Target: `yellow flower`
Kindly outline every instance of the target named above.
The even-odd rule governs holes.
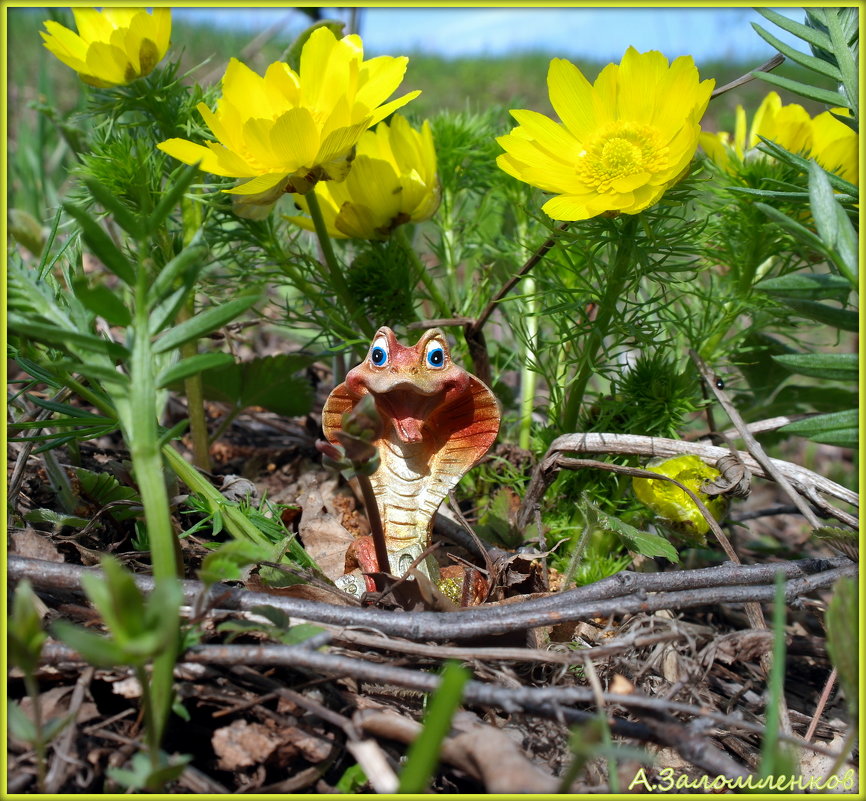
[[[633,490],[639,501],[654,511],[656,515],[694,544],[703,544],[710,525],[691,498],[685,492],[670,481],[639,478],[633,480]],[[646,470],[675,479],[695,493],[716,519],[722,518],[727,508],[727,501],[722,495],[711,497],[700,490],[702,485],[719,477],[719,471],[705,464],[699,457],[692,455],[684,455],[664,460],[652,461]]]
[[[145,8],[125,7],[121,8],[108,8],[98,11],[94,8],[72,8],[78,34],[54,21],[44,21],[48,33],[40,32],[46,48],[65,64],[76,71],[84,82],[97,87],[104,87],[126,84],[137,78],[149,74],[162,59],[168,49],[171,30],[170,8],[154,8],[151,15]]]
[[[226,192],[260,197],[261,201],[273,203],[284,190],[306,193],[319,180],[343,180],[347,175],[356,144],[363,132],[418,95],[418,90],[384,104],[401,82],[409,59],[384,56],[363,61],[363,41],[355,34],[338,39],[326,26],[315,30],[303,46],[298,73],[282,62],[271,63],[263,78],[236,59],[231,59],[222,82],[223,93],[214,114],[203,102],[197,108],[218,141],[200,145],[181,139],[169,139],[157,147],[189,165],[200,161],[202,170],[221,176],[250,179]]]
[[[394,115],[390,127],[382,121],[375,129],[364,133],[358,144],[356,157],[344,183],[324,183],[315,189],[329,235],[339,238],[384,239],[399,225],[408,222],[420,222],[430,218],[438,207],[440,195],[435,148],[429,123],[425,121],[420,131],[414,130],[403,116]],[[312,219],[303,215],[286,218],[308,230],[314,230]],[[294,199],[300,208],[309,212],[304,196],[295,194]]]
[[[612,210],[634,215],[657,202],[668,188],[683,176],[696,150],[701,121],[715,81],[707,80],[701,82],[691,57],[678,57],[671,65],[657,50],[641,54],[630,46],[619,65],[606,65],[592,86],[575,65],[563,59],[553,59],[547,76],[551,103],[562,124],[529,109],[510,111],[520,126],[497,140],[506,152],[498,157],[497,163],[506,173],[555,195],[542,208],[553,219],[568,221],[587,219]]]
[[[782,105],[780,96],[775,92],[770,92],[761,103],[747,132],[746,113],[741,105],[736,108],[734,135],[724,131],[715,134],[705,133],[701,134],[701,146],[712,161],[728,172],[736,172],[736,165],[752,158],[766,158],[765,154],[754,149],[761,143],[759,136],[774,142],[790,152],[813,158],[823,167],[854,184],[858,184],[858,135],[849,126],[834,117],[830,110],[812,118],[804,108],[797,104]],[[847,109],[832,109],[838,115],[848,115]]]

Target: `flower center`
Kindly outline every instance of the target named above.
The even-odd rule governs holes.
[[[660,172],[667,167],[668,148],[662,144],[659,131],[652,126],[624,121],[618,121],[605,127],[588,141],[577,165],[577,171],[585,182],[600,192],[611,192],[613,182],[636,174]]]

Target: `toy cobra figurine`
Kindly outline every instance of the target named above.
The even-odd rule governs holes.
[[[394,573],[400,576],[428,545],[434,514],[446,496],[467,472],[483,458],[499,433],[500,413],[495,396],[485,384],[453,362],[444,334],[439,328],[428,329],[413,348],[401,345],[390,328],[382,326],[375,335],[365,361],[348,372],[345,382],[333,389],[323,409],[323,432],[329,443],[338,444],[335,433],[341,431],[342,416],[365,396],[371,394],[384,424],[381,437],[374,442],[381,462],[370,478],[382,523],[390,564]],[[347,572],[336,584],[357,597],[362,594],[362,585]],[[380,569],[370,548],[366,548],[359,565],[366,573]],[[429,556],[418,567],[433,582],[439,577],[436,562]]]

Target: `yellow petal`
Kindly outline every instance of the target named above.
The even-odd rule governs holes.
[[[316,162],[324,164],[331,161],[343,159],[350,155],[352,150],[367,126],[366,120],[352,126],[331,132],[321,144],[318,151],[315,155]]]
[[[216,155],[206,147],[178,138],[173,138],[157,144],[157,148],[180,161],[187,164],[194,164],[200,162],[202,170],[216,174],[220,174],[214,169],[217,165]]]
[[[396,58],[383,56],[366,61],[362,65],[359,73],[358,88],[356,96],[356,102],[364,106],[368,110],[373,109],[389,98],[402,82],[409,60],[405,57]]]
[[[267,94],[262,77],[237,59],[231,57],[222,81],[223,96],[234,106],[243,112],[245,118],[266,115],[268,111]]]
[[[582,148],[580,142],[564,127],[542,114],[529,110],[512,110],[511,114],[531,138],[544,145],[547,150],[559,154],[563,161],[576,161]]]
[[[420,136],[409,124],[405,117],[396,113],[392,118],[390,124],[382,122],[375,128],[375,136],[378,146],[378,157],[388,161],[400,172],[406,172],[421,167],[422,157],[420,150]],[[364,152],[359,149],[359,156]]]
[[[575,65],[563,59],[553,59],[550,63],[547,80],[551,104],[566,128],[580,141],[592,134],[597,124],[593,101],[593,88]]]
[[[614,191],[618,193],[627,193],[632,192],[650,181],[652,175],[648,172],[637,172],[632,174],[614,178],[611,182],[611,186]]]
[[[621,118],[641,123],[651,123],[658,112],[662,120],[667,118],[667,105],[663,94],[667,86],[669,67],[667,59],[658,51],[639,53],[631,46],[622,59],[618,79],[619,92],[618,99],[618,113]],[[668,98],[667,103],[674,102],[680,104],[675,110],[690,105],[688,97]]]
[[[588,196],[581,196],[559,195],[549,200],[542,206],[542,210],[550,217],[555,220],[566,221],[576,221],[590,218],[595,215],[588,205]]]
[[[811,118],[802,106],[791,104],[782,107],[775,116],[772,127],[764,135],[781,146],[793,153],[808,153],[812,145],[812,131]]]
[[[694,157],[698,145],[700,133],[700,126],[695,123],[691,123],[683,126],[668,146],[670,157],[667,168],[656,173],[653,177],[652,184],[657,185],[671,181],[678,176]]]
[[[694,111],[695,118],[699,120],[705,112],[715,81],[711,80],[699,81],[699,75],[691,57],[676,58],[660,84],[655,107],[650,118],[654,125],[660,130],[670,135],[680,126],[689,109]]]
[[[132,7],[127,8],[115,7],[114,8],[104,7],[101,12],[102,16],[115,28],[129,28],[133,23],[134,18],[141,13],[147,13],[145,9]]]
[[[286,173],[274,173],[272,174],[260,175],[236,187],[224,191],[229,194],[248,195],[260,194],[272,189],[287,178]]]
[[[747,145],[747,149],[755,148],[760,141],[758,134],[764,135],[768,131],[773,119],[781,107],[781,97],[775,92],[770,92],[764,99],[755,114],[753,118]]]
[[[336,220],[336,228],[347,237],[363,239],[384,239],[384,234],[376,230],[386,225],[389,221],[381,221],[378,215],[365,205],[353,203],[347,203],[341,209]]]
[[[421,90],[415,90],[377,108],[372,111],[369,124],[371,126],[376,124],[388,116],[397,109],[402,107],[421,94]]]
[[[619,66],[615,64],[609,64],[604,67],[597,77],[593,85],[592,101],[596,127],[600,128],[607,124],[612,122],[619,118],[619,100],[618,96],[619,88],[618,84]]]
[[[284,219],[291,223],[311,232],[316,230],[311,218],[299,215],[293,216],[284,215]],[[334,237],[345,238],[345,235],[335,229],[331,230],[329,227],[328,231],[330,236]],[[302,197],[298,195],[295,195],[295,197]]]
[[[338,238],[346,238],[346,234],[339,231],[336,225],[336,220],[339,204],[335,203],[332,193],[334,187],[331,182],[321,182],[311,191],[315,191],[325,226],[330,236]],[[284,217],[289,221],[309,231],[316,231],[311,217],[298,215]],[[309,215],[309,205],[305,195],[293,194],[294,204]]]
[[[743,106],[737,105],[735,115],[735,122],[734,145],[735,151],[740,159],[743,158],[747,147],[746,143],[747,139],[746,126],[746,115]]]
[[[341,96],[336,101],[328,114],[323,121],[321,116],[317,114],[317,120],[320,126],[320,139],[323,140],[336,130],[345,128],[368,119],[368,115],[361,113],[353,113],[349,103],[349,99],[345,96]]]
[[[831,116],[829,112],[824,112],[813,120],[813,129],[814,137],[812,155],[821,166],[854,184],[859,185],[858,137],[854,131]]]
[[[702,133],[699,140],[702,148],[708,157],[720,167],[726,171],[730,171],[730,159],[726,145],[728,138],[728,133],[720,132],[716,134],[706,133]]]
[[[112,84],[124,84],[136,76],[132,72],[132,68],[124,52],[117,48],[102,42],[93,42],[88,49],[87,58],[88,73]]]
[[[310,168],[314,166],[319,146],[319,135],[317,127],[309,110],[305,108],[293,108],[281,115],[273,125],[270,131],[270,145],[278,161],[287,166],[287,172],[293,172],[300,167],[305,166]]]
[[[143,74],[140,61],[143,39],[141,31],[130,28],[124,29],[116,29],[113,31],[109,41],[110,45],[123,54],[133,76],[139,76]]]
[[[386,224],[401,211],[401,185],[399,177],[388,162],[359,156],[354,162],[346,180],[346,188],[351,197],[371,209],[376,219],[375,228]]]
[[[157,7],[152,10],[153,24],[153,36],[152,38],[156,45],[160,60],[163,58],[168,49],[170,44],[171,26],[171,9],[164,7]]]
[[[114,28],[108,18],[94,8],[73,7],[72,11],[79,34],[86,42],[108,41]]]
[[[294,166],[298,163],[291,159],[291,152],[284,154],[277,155],[271,143],[271,130],[274,124],[270,119],[252,118],[245,121],[243,128],[244,153],[250,164],[256,166],[260,173],[275,173],[285,166],[285,171],[290,173],[289,162]]]
[[[349,84],[350,74],[351,49],[341,48],[334,34],[326,26],[314,30],[303,47],[300,60],[301,99],[304,104],[319,109],[328,108],[344,93]]]
[[[300,84],[296,74],[284,62],[273,62],[266,71],[264,82],[269,101],[275,109],[281,112],[299,104]]]
[[[227,146],[231,146],[233,137],[231,132],[224,126],[221,117],[215,114],[203,103],[199,103],[196,107],[206,124],[217,139]]]
[[[520,169],[523,179],[546,191],[557,192],[576,192],[585,186],[577,174],[573,163],[564,162],[553,154],[538,147],[537,143],[513,134],[497,138],[497,142],[504,148],[512,160],[510,164],[512,169]]]
[[[74,60],[82,64],[86,62],[87,44],[74,32],[56,22],[49,20],[44,22],[48,34],[40,32],[46,47],[63,62],[68,64],[68,60]]]

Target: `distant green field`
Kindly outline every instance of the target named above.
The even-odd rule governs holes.
[[[409,55],[410,61],[403,89],[422,89],[422,94],[407,110],[413,117],[422,118],[443,109],[483,109],[493,106],[528,108],[550,113],[546,84],[547,67],[553,54],[523,53],[508,57],[446,59],[425,54],[399,53],[395,51],[389,55]],[[19,116],[38,93],[63,112],[74,108],[78,101],[78,82],[74,73],[57,62],[43,47],[38,33],[48,13],[46,9],[8,9],[7,37],[10,90],[10,131],[14,133]],[[183,70],[193,70],[188,80],[209,83],[219,79],[229,58],[233,55],[259,71],[282,56],[295,32],[284,32],[251,47],[254,37],[249,34],[202,25],[174,23],[171,53],[180,53]],[[703,125],[710,130],[732,126],[734,107],[739,103],[753,111],[770,87],[760,82],[754,81],[711,102]],[[714,78],[719,87],[759,65],[749,63],[720,62],[698,63],[702,77]],[[577,62],[589,79],[595,77],[604,64],[589,62]],[[783,92],[783,102],[800,102],[813,114],[824,109]],[[68,9],[52,9],[51,13],[74,28]],[[799,71],[784,63],[777,73],[795,77]]]

